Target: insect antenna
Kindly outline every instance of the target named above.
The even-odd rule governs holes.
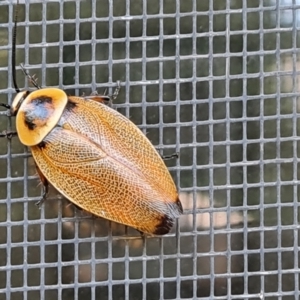
[[[19,0],[17,2],[16,11],[15,9],[14,25],[12,41],[12,59],[11,63],[12,69],[12,74],[14,87],[17,93],[21,91],[20,90],[17,85],[16,78],[16,44],[17,26],[18,12],[19,4]]]
[[[12,41],[12,53],[11,68],[13,81],[14,87],[17,93],[21,91],[20,90],[17,85],[16,80],[16,42],[17,26],[18,12],[19,0],[17,0],[17,6],[15,11],[14,24],[13,34]],[[10,109],[11,108],[10,105],[4,103],[0,103],[0,106]]]
[[[12,74],[14,86],[17,93],[21,91],[20,90],[17,85],[16,78],[16,44],[17,28],[19,0],[17,0],[17,6],[15,11],[14,26],[12,42],[12,59],[11,63],[12,67]],[[34,74],[32,77],[26,70],[22,64],[20,66],[23,72],[28,79],[31,84],[38,89],[42,88],[38,85],[37,79]]]

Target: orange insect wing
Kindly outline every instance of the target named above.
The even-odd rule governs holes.
[[[55,188],[75,204],[84,209],[99,216],[134,227],[143,232],[162,234],[167,233],[173,225],[174,219],[182,213],[182,209],[174,183],[163,161],[151,143],[132,122],[111,108],[93,101],[77,97],[69,97],[69,101],[57,127],[45,138],[43,147],[36,146],[32,147],[32,154],[42,172]]]

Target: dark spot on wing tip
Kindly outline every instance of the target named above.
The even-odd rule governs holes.
[[[169,209],[169,214],[162,215],[160,221],[160,222],[156,227],[154,234],[160,235],[167,234],[171,229],[173,227],[175,218],[179,217],[183,212],[182,204],[181,203],[179,199],[179,197],[177,197],[176,201],[172,203],[168,203]]]
[[[167,204],[169,209],[170,215],[171,215],[176,218],[180,216],[183,212],[183,210],[182,205],[178,196],[177,196],[176,200],[173,202],[168,202]]]
[[[160,235],[167,234],[173,226],[174,222],[174,218],[171,218],[171,217],[167,215],[163,215],[160,222],[156,227],[155,232],[152,234]]]
[[[25,123],[26,127],[30,130],[34,130],[36,128],[36,124],[32,121],[27,119],[25,119]]]

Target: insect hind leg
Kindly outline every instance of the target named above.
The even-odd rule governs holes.
[[[104,94],[100,95],[96,92],[98,91],[93,92],[91,95],[82,97],[85,99],[87,99],[111,106],[112,102],[116,99],[119,93],[121,87],[120,82],[121,81],[117,81],[117,86],[112,94],[105,95],[107,90],[104,91]]]
[[[41,207],[46,200],[47,200],[47,196],[49,191],[49,183],[45,176],[43,174],[40,170],[36,163],[36,169],[40,179],[43,186],[43,192],[41,200],[39,200],[36,204],[40,209]]]
[[[160,147],[156,147],[156,149],[159,154],[163,160],[165,160],[178,159],[179,157],[179,152],[175,152],[169,155],[165,155],[161,154],[162,150],[162,148]]]
[[[179,153],[177,152],[175,153],[174,153],[170,155],[165,155],[161,156],[163,160],[165,160],[178,159],[179,157]]]

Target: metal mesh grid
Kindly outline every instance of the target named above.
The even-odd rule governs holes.
[[[164,0],[138,1],[134,0],[44,1],[21,1],[20,8],[17,57],[32,74],[36,73],[42,86],[59,86],[70,94],[81,95],[97,90],[102,93],[107,86],[111,90],[119,79],[123,89],[113,105],[140,127],[163,154],[180,152],[179,160],[166,162],[178,186],[185,212],[172,232],[161,238],[147,236],[144,241],[135,230],[92,217],[77,210],[52,189],[49,199],[40,211],[35,205],[41,194],[32,159],[28,150],[21,145],[17,138],[0,140],[0,299],[168,299],[299,299],[298,184],[298,49],[299,5],[294,1]],[[13,6],[11,1],[0,1],[0,101],[10,103],[14,95],[10,70]],[[0,114],[0,130],[14,129],[14,121],[2,110]],[[18,69],[18,84],[28,87],[27,81]]]

